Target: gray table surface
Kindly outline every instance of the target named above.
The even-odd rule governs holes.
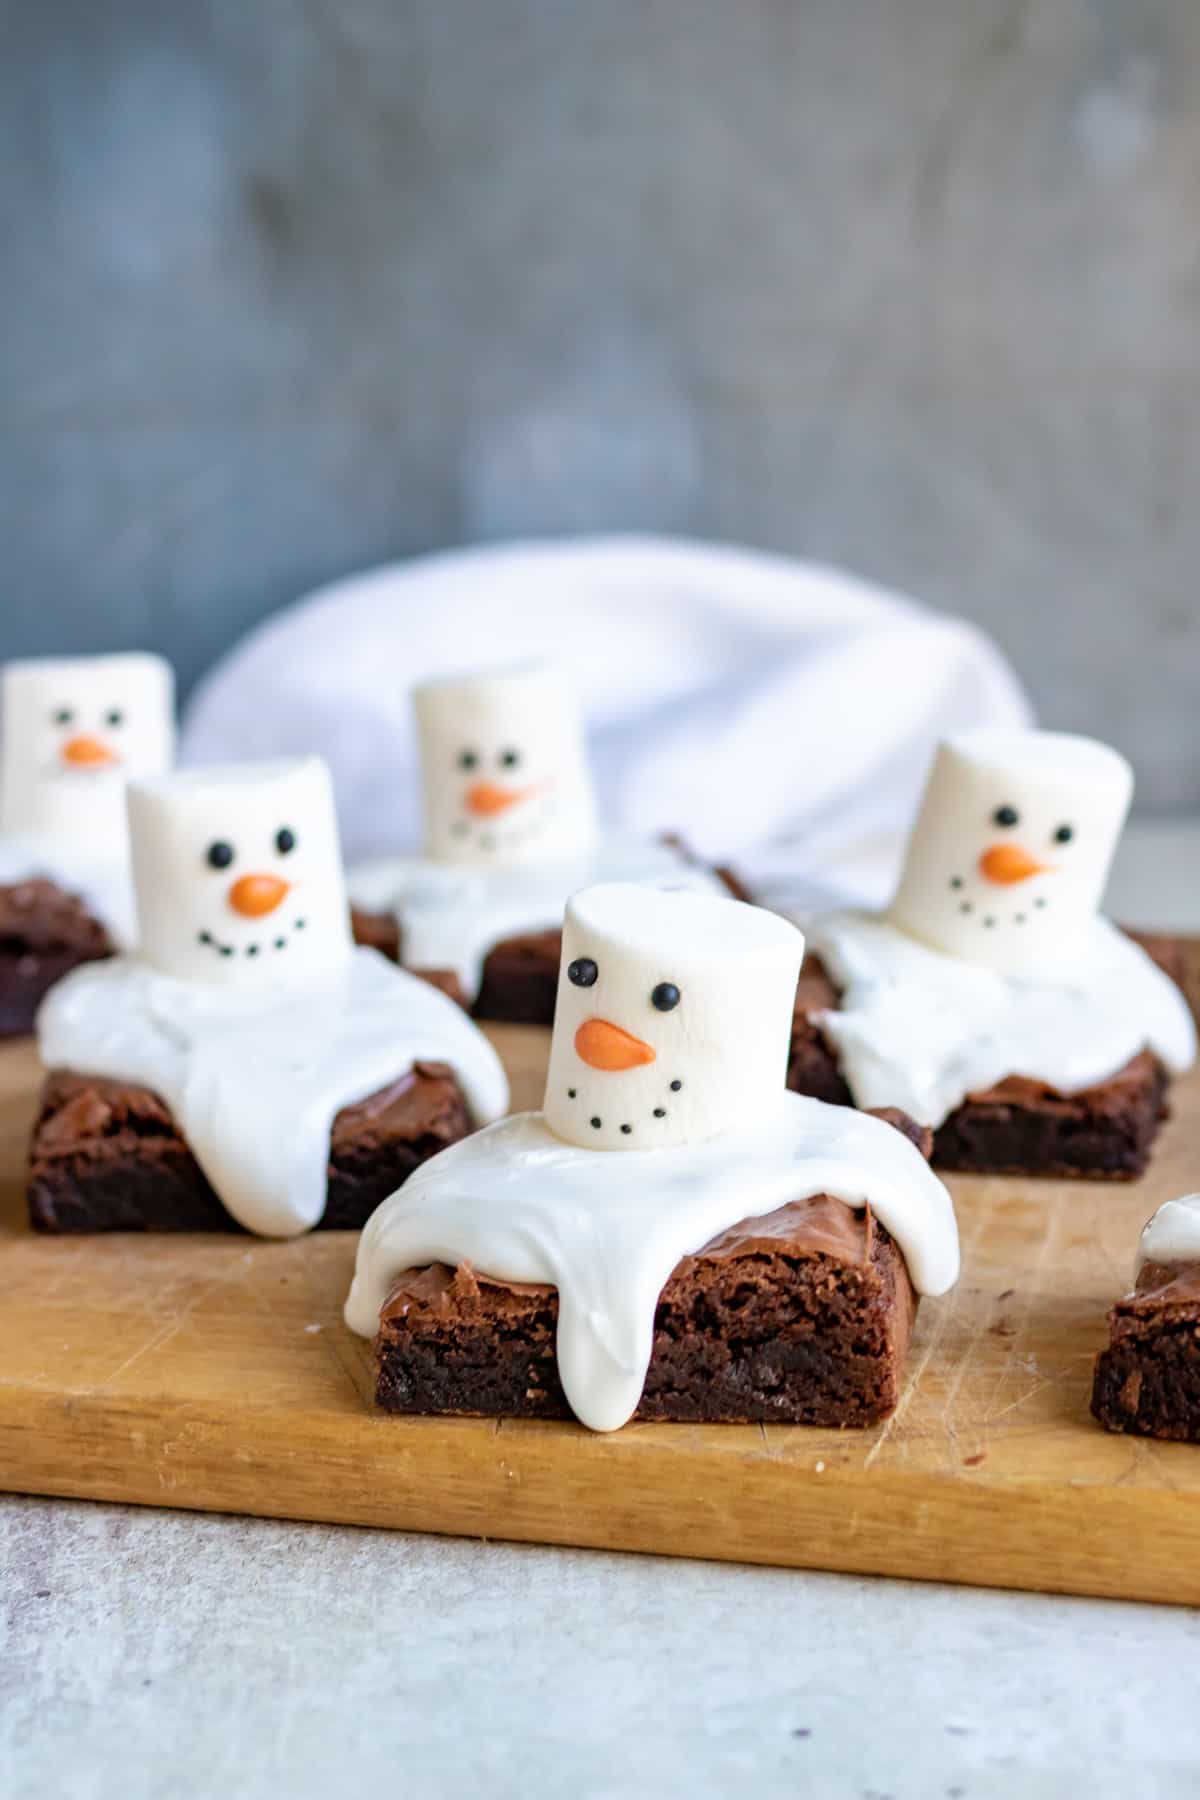
[[[1199,1617],[1191,1611],[905,1583],[21,1498],[0,1499],[0,1795],[5,1800],[253,1800],[387,1791],[445,1797],[529,1795],[599,1800],[631,1795],[813,1795],[832,1800],[976,1800],[995,1795],[1125,1797],[1200,1795]],[[1132,832],[1113,886],[1127,916],[1142,924],[1200,922],[1200,827],[1158,840],[1150,827]]]

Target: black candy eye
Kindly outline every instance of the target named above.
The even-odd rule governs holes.
[[[665,1012],[672,1010],[680,1004],[681,994],[679,989],[675,984],[668,982],[660,982],[653,990],[651,996],[651,1002],[656,1009]]]
[[[466,772],[478,768],[479,759],[478,754],[471,750],[463,750],[458,757],[458,767]]]
[[[294,832],[289,828],[284,827],[277,832],[275,838],[275,847],[279,854],[285,855],[294,849],[297,841]]]
[[[594,985],[598,977],[598,966],[594,960],[585,957],[574,960],[567,968],[568,978],[573,985],[586,988]]]
[[[1000,827],[1009,828],[1016,826],[1019,822],[1019,815],[1016,809],[1010,805],[1002,805],[995,810],[992,816],[993,823]]]
[[[121,726],[124,722],[125,715],[121,709],[114,708],[109,710],[105,716],[105,721],[108,726],[115,728]]]
[[[74,719],[74,713],[72,709],[64,707],[56,710],[53,716],[54,723],[63,726],[70,725]]]
[[[515,768],[520,763],[520,754],[517,750],[509,748],[501,752],[498,759],[500,766],[507,769]]]
[[[1064,824],[1059,826],[1053,835],[1053,841],[1060,844],[1066,844],[1072,841],[1074,834],[1073,827],[1067,824]]]
[[[215,869],[225,869],[233,862],[235,853],[232,845],[222,840],[218,840],[209,845],[206,855],[208,863]]]

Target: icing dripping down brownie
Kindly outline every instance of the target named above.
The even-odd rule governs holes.
[[[1134,1174],[1142,1167],[1159,1120],[1166,1079],[1188,1067],[1195,1055],[1195,1032],[1183,995],[1139,947],[1105,920],[1097,910],[1133,788],[1130,767],[1114,750],[1086,739],[1045,731],[964,733],[942,745],[935,759],[892,906],[885,914],[838,913],[810,925],[811,973],[826,978],[824,994],[801,1007],[810,1032],[794,1058],[793,1081],[801,1090],[835,1093],[838,1076],[859,1107],[897,1106],[938,1131],[935,1159],[953,1167],[1076,1174]]]
[[[462,1100],[453,1136],[506,1110],[507,1084],[492,1047],[448,998],[350,939],[330,780],[324,764],[314,758],[196,770],[131,784],[129,806],[141,936],[138,951],[78,970],[52,991],[38,1018],[39,1050],[60,1092],[63,1073],[75,1079],[66,1103],[69,1118],[44,1118],[35,1141],[31,1200],[35,1222],[54,1230],[67,1215],[87,1228],[176,1223],[140,1165],[123,1173],[147,1192],[145,1215],[131,1219],[118,1204],[122,1178],[103,1152],[130,1154],[112,1117],[147,1117],[147,1098],[164,1106],[180,1155],[193,1160],[198,1173],[181,1184],[185,1223],[194,1224],[195,1189],[208,1187],[234,1222],[261,1234],[284,1237],[320,1224],[339,1174],[370,1193],[363,1159],[391,1154],[402,1171],[440,1147],[446,1136],[410,1118],[403,1144],[381,1145],[368,1108],[357,1136],[345,1130],[344,1113],[401,1082],[439,1070],[432,1101]],[[55,1184],[63,1180],[63,1133],[74,1156],[66,1195]],[[83,1105],[77,1083],[89,1077],[101,1085]]]
[[[509,1118],[439,1156],[378,1210],[364,1230],[345,1316],[352,1330],[379,1338],[379,1399],[403,1410],[560,1413],[567,1406],[592,1429],[614,1430],[640,1410],[667,1417],[777,1418],[863,1424],[894,1403],[916,1291],[941,1294],[958,1275],[957,1232],[950,1198],[911,1139],[887,1121],[789,1094],[784,1085],[791,1005],[804,939],[786,920],[729,899],[606,883],[574,896],[566,908],[559,996],[543,1112]],[[655,1321],[677,1303],[682,1322],[668,1347]],[[757,1297],[726,1319],[733,1283]]]

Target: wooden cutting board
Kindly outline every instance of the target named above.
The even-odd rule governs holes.
[[[1183,1083],[1150,1176],[1134,1187],[966,1178],[953,1181],[964,1246],[964,1278],[954,1295],[922,1306],[900,1409],[878,1430],[842,1434],[805,1428],[637,1425],[603,1438],[568,1424],[388,1418],[372,1410],[370,1348],[343,1328],[340,1309],[352,1269],[354,1236],[323,1233],[285,1244],[235,1237],[35,1238],[24,1225],[21,1172],[38,1079],[32,1050],[24,1044],[0,1048],[0,1487],[29,1492],[1153,1600],[1200,1603],[1200,1449],[1108,1435],[1088,1418],[1092,1357],[1105,1340],[1105,1310],[1128,1283],[1138,1230],[1159,1201],[1200,1184],[1200,1076]],[[514,1075],[515,1105],[538,1104],[548,1033],[511,1027],[492,1034]]]

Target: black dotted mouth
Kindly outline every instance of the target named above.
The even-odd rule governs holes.
[[[215,953],[224,958],[231,958],[238,954],[238,948],[232,944],[224,943],[207,930],[201,930],[197,935],[197,943],[213,949]],[[255,941],[241,947],[241,955],[251,959],[259,956],[265,945]],[[272,940],[271,947],[276,952],[287,949],[290,939],[286,936],[278,936]],[[305,928],[307,921],[303,918],[297,918],[292,925],[292,932],[298,932]]]
[[[620,1122],[619,1129],[622,1135],[633,1135],[635,1128],[634,1122]],[[653,1118],[657,1120],[665,1119],[668,1115],[668,1109],[663,1106],[655,1106],[652,1113]],[[603,1128],[603,1119],[598,1115],[592,1115],[588,1122],[595,1131]],[[683,1085],[682,1080],[674,1078],[669,1085],[672,1091],[679,1092]],[[568,1087],[566,1091],[567,1097],[572,1100],[578,1098],[578,1088]]]
[[[981,917],[980,924],[987,929],[995,929],[1001,922],[994,913]],[[965,916],[971,915],[975,910],[974,902],[965,900],[959,903],[958,912]],[[1022,926],[1029,922],[1028,914],[1024,912],[1016,912],[1011,917],[1011,923]],[[1048,903],[1044,897],[1034,898],[1033,907],[1044,910]]]

